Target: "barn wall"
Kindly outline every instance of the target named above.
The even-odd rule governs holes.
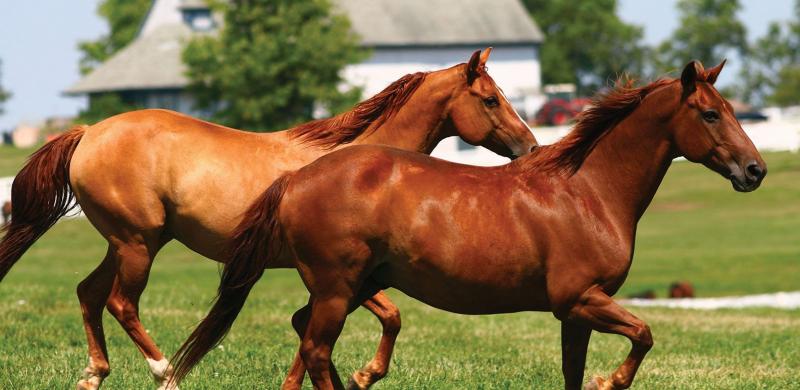
[[[349,83],[364,87],[364,98],[372,96],[403,75],[415,72],[437,70],[467,61],[474,50],[481,49],[481,47],[422,47],[400,48],[373,48],[372,56],[362,63],[349,66],[344,70],[344,76]],[[490,74],[519,111],[532,116],[545,99],[541,94],[540,71],[537,46],[507,46],[495,47],[487,64]]]

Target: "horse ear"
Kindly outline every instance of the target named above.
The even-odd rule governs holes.
[[[484,49],[480,56],[480,68],[483,68],[488,60],[489,57],[492,50],[492,47],[487,47],[489,48]]]
[[[479,72],[481,59],[481,50],[476,50],[472,55],[470,59],[467,64],[466,75],[467,73],[467,84],[470,85],[480,76]]]
[[[714,67],[706,71],[706,81],[711,84],[713,85],[716,81],[718,76],[725,64],[727,60],[723,59],[721,63]]]
[[[690,94],[696,90],[696,83],[699,74],[703,74],[702,65],[698,61],[694,60],[686,65],[683,70],[681,76],[681,83],[683,87],[684,93],[686,95]]]

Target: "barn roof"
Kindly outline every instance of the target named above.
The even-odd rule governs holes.
[[[354,31],[360,35],[365,46],[409,46],[507,44],[534,44],[542,41],[543,35],[519,0],[407,0],[403,1],[389,0],[336,0],[335,4],[350,18]]]
[[[192,35],[191,29],[187,26],[180,24],[173,24],[160,27],[151,33],[140,37],[114,55],[64,92],[69,95],[75,95],[87,93],[128,90],[181,88],[188,84],[184,73],[186,68],[182,61],[182,51],[184,44]]]
[[[514,45],[531,45],[542,41],[544,36],[518,0],[333,0],[335,6],[349,17],[353,29],[362,39],[362,44],[367,47],[394,47]],[[183,88],[189,83],[184,74],[186,68],[182,61],[182,50],[186,41],[193,35],[192,30],[187,25],[173,23],[161,26],[146,34],[142,34],[129,44],[64,92],[69,95],[126,90]],[[181,7],[196,6],[199,0],[183,0]]]

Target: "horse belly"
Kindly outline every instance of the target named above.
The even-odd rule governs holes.
[[[545,276],[534,269],[510,275],[506,271],[490,270],[491,266],[467,269],[468,265],[460,272],[430,266],[430,263],[420,261],[416,264],[406,263],[399,266],[395,264],[385,264],[377,269],[373,276],[378,282],[388,287],[393,287],[418,300],[431,306],[451,312],[465,314],[493,314],[526,311],[548,311],[550,307],[546,292]]]

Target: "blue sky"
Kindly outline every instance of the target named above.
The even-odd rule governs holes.
[[[74,115],[85,103],[83,98],[71,98],[60,95],[63,90],[79,79],[77,43],[82,40],[92,39],[106,32],[107,28],[95,12],[97,1],[34,0],[24,1],[0,0],[0,59],[2,63],[0,83],[14,95],[5,105],[5,113],[0,118],[0,131],[8,129],[19,123],[32,122],[53,115]],[[668,37],[678,24],[674,0],[621,0],[620,15],[625,21],[644,26],[646,43],[655,44]],[[748,29],[748,35],[751,40],[764,33],[769,22],[773,20],[784,20],[793,14],[793,0],[741,0],[743,7],[741,17]],[[736,61],[733,60],[730,69],[721,76],[721,83],[729,82],[735,75]]]

